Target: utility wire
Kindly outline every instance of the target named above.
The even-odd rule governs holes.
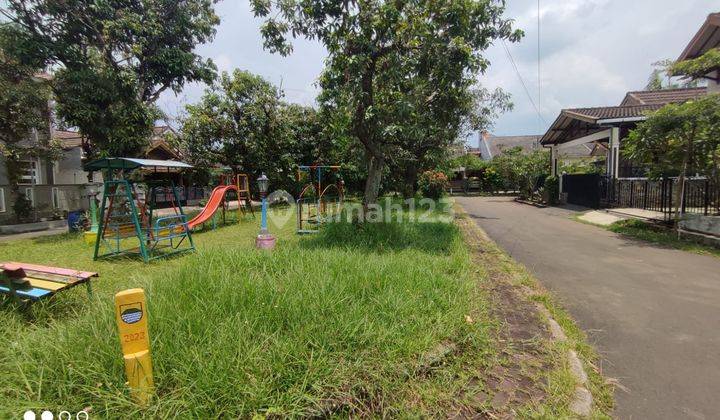
[[[537,0],[537,27],[538,31],[537,40],[537,103],[540,107],[542,105],[541,100],[541,25],[540,4],[540,0]],[[538,134],[540,134],[542,129],[541,122],[542,118],[538,110],[538,116],[540,117],[538,120]]]
[[[517,76],[520,81],[527,96],[529,100],[536,112],[538,116],[543,122],[547,124],[540,112],[528,89],[526,84],[522,76],[519,71],[515,62],[504,40],[501,40],[501,42],[508,58]]]

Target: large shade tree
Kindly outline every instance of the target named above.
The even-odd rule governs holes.
[[[31,205],[25,196],[19,192],[19,184],[23,169],[22,164],[23,160],[30,156],[50,155],[55,151],[49,141],[49,108],[50,92],[46,78],[36,68],[21,63],[5,52],[12,40],[3,29],[0,29],[0,96],[0,158],[4,163],[10,189],[10,201],[13,202],[14,213],[19,218],[29,215]],[[35,139],[44,141],[36,142]]]
[[[440,96],[463,95],[472,83],[472,76],[485,70],[489,64],[483,53],[494,39],[518,40],[522,34],[512,29],[511,22],[503,17],[505,1],[447,0],[442,1],[426,0],[400,1],[366,0],[359,1],[309,0],[252,0],[255,14],[266,19],[262,29],[266,49],[288,55],[293,50],[287,35],[302,36],[320,41],[328,51],[325,69],[320,80],[321,94],[319,99],[322,106],[332,108],[336,117],[347,122],[347,130],[363,148],[367,163],[367,174],[363,202],[366,206],[377,201],[383,172],[390,157],[396,155],[408,135],[403,133],[420,101],[407,90],[408,81],[422,85],[415,93],[425,93],[424,101],[430,103]]]
[[[299,164],[316,162],[323,153],[328,153],[332,146],[321,142],[321,130],[316,111],[312,108],[294,104],[288,104],[282,101],[283,94],[278,88],[260,76],[236,69],[232,74],[223,73],[219,81],[207,90],[199,103],[186,106],[187,113],[182,122],[182,148],[187,151],[189,159],[197,166],[209,167],[217,163],[230,167],[236,172],[244,172],[256,176],[264,171],[276,188],[291,189],[294,182],[294,167]]]
[[[86,150],[92,154],[115,155],[137,155],[145,146],[158,113],[154,103],[165,90],[179,92],[187,82],[211,82],[214,77],[214,64],[193,52],[196,46],[213,38],[219,19],[214,11],[214,0],[118,0],[96,1],[74,0],[8,0],[0,11],[8,19],[7,30],[13,38],[11,53],[22,62],[56,69],[53,89],[58,105],[57,110],[66,125],[76,127],[89,139],[92,147]]]
[[[444,92],[433,92],[435,88],[421,90],[416,87],[409,86],[407,92],[415,96],[415,108],[410,116],[397,133],[399,142],[396,153],[389,158],[389,166],[395,179],[395,188],[403,192],[406,197],[413,196],[417,184],[418,174],[436,167],[451,158],[450,154],[453,146],[462,147],[469,132],[481,130],[489,130],[500,113],[513,109],[509,94],[499,88],[492,90],[478,86],[452,93]]]

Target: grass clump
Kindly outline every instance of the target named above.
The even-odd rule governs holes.
[[[628,237],[674,249],[678,249],[695,253],[720,257],[720,248],[715,247],[701,243],[691,238],[685,237],[678,237],[678,233],[666,227],[635,219],[629,219],[616,222],[606,228],[609,230]]]
[[[94,417],[250,417],[257,414],[288,416],[371,415],[382,416],[437,416],[443,413],[466,382],[468,365],[481,366],[492,351],[489,321],[482,320],[488,303],[478,292],[470,271],[469,256],[454,225],[437,222],[422,224],[394,222],[366,225],[332,223],[315,236],[300,238],[293,234],[292,219],[288,225],[270,227],[279,237],[279,247],[271,253],[254,250],[253,243],[257,223],[244,223],[196,235],[197,253],[144,265],[136,260],[91,261],[91,248],[74,235],[19,242],[0,248],[0,260],[18,260],[101,272],[92,301],[80,290],[68,291],[34,307],[31,315],[22,314],[6,301],[0,308],[0,349],[0,415],[14,417],[26,410],[77,411],[90,406]],[[135,406],[126,387],[112,304],[113,293],[128,287],[145,287],[157,394],[148,408]],[[430,372],[420,366],[424,355],[445,343],[454,343],[459,351]],[[468,313],[480,321],[470,324],[464,320]]]

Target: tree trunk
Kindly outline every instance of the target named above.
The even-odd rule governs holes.
[[[416,191],[415,187],[417,182],[418,175],[417,168],[417,164],[414,162],[409,162],[405,168],[403,176],[403,194],[404,198],[412,198]]]
[[[367,214],[368,206],[377,203],[382,177],[382,173],[385,165],[384,158],[381,157],[371,156],[368,165],[368,176],[366,181],[363,202],[364,214]]]
[[[679,184],[676,190],[679,195],[678,199],[676,200],[675,223],[675,227],[678,231],[678,236],[680,235],[679,230],[679,222],[681,218],[681,212],[684,206],[685,188],[686,175],[689,163],[693,153],[693,142],[695,133],[695,129],[694,127],[687,139],[685,152],[683,156],[682,169],[678,180]]]

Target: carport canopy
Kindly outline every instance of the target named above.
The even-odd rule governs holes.
[[[609,156],[607,160],[608,172],[611,176],[616,177],[618,172],[620,133],[620,128],[625,125],[632,124],[645,120],[647,113],[660,109],[664,104],[651,104],[647,105],[632,105],[586,108],[564,109],[539,141],[543,146],[551,148],[552,160],[552,175],[556,177],[558,169],[558,152],[563,149],[589,143],[608,143]]]

